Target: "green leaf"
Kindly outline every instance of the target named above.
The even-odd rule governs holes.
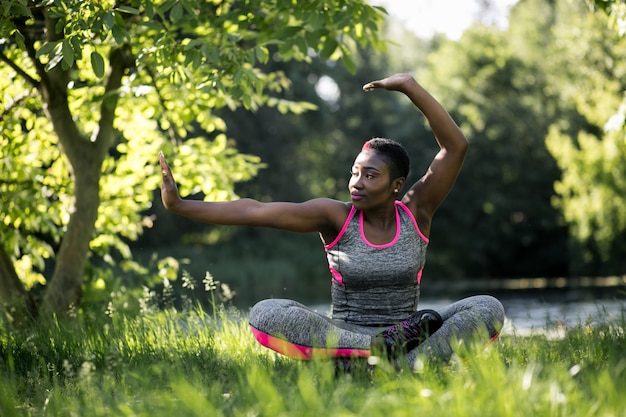
[[[251,49],[246,52],[247,57],[246,60],[246,61],[251,64],[254,64],[255,60],[255,50],[253,49]]]
[[[70,43],[73,51],[74,51],[76,61],[77,60],[81,60],[82,58],[82,48],[83,44],[78,36],[74,36],[70,38]]]
[[[165,30],[162,24],[159,22],[155,20],[151,20],[147,21],[140,23],[147,28],[159,31],[163,31]]]
[[[305,38],[308,45],[309,46],[313,48],[317,48],[318,43],[319,44],[320,40],[328,36],[328,31],[325,29],[319,29],[314,31],[305,33]]]
[[[178,0],[168,0],[163,4],[162,4],[160,8],[162,12],[166,12],[171,9],[174,5],[178,3]]]
[[[102,21],[103,26],[109,30],[111,30],[114,25],[115,19],[113,12],[109,11],[103,15],[101,19]]]
[[[351,74],[355,74],[356,72],[356,65],[351,56],[352,55],[348,53],[347,54],[345,50],[342,58],[344,64],[346,68]]]
[[[242,101],[245,108],[247,109],[251,109],[252,105],[252,98],[250,94],[245,93],[242,97]]]
[[[240,68],[238,68],[235,73],[234,77],[233,78],[233,82],[236,84],[240,84],[241,79],[244,73],[242,69]]]
[[[285,41],[290,39],[297,35],[303,28],[300,26],[288,26],[283,28],[276,31],[273,37],[278,40]]]
[[[114,16],[115,24],[121,27],[123,27],[125,26],[125,22],[123,17],[121,13],[114,12]]]
[[[56,67],[63,59],[63,55],[59,52],[55,50],[55,53],[51,58],[47,65],[46,66],[46,70],[49,70]]]
[[[55,33],[59,34],[64,32],[63,31],[63,30],[66,24],[66,22],[64,18],[64,16],[60,16],[55,25]]]
[[[63,63],[69,68],[74,64],[74,52],[69,41],[67,39],[63,39],[62,44],[61,50],[63,59]]]
[[[255,83],[255,87],[257,95],[261,96],[263,94],[263,90],[265,86],[265,84],[262,79],[258,78],[256,78]]]
[[[116,42],[120,45],[124,44],[129,38],[129,36],[126,30],[120,26],[118,25],[114,25],[112,29],[112,33],[114,38]]]
[[[92,51],[90,58],[91,58],[91,62],[92,68],[95,74],[98,78],[102,78],[104,75],[104,60],[102,56],[96,51],[94,51],[93,53]]]
[[[121,6],[117,8],[114,10],[118,10],[122,12],[128,13],[133,15],[137,15],[139,14],[139,10],[129,6]]]
[[[170,12],[170,22],[175,23],[181,19],[183,15],[183,7],[181,3],[177,2],[172,8]]]
[[[46,55],[48,54],[58,45],[59,41],[55,42],[49,42],[44,44],[36,53],[36,57],[38,58],[42,56],[42,55]]]
[[[264,64],[268,62],[269,56],[269,52],[267,48],[263,46],[257,46],[256,45],[255,50],[256,57],[258,61]]]
[[[20,31],[15,31],[14,34],[16,43],[20,49],[24,49],[26,48],[25,43],[25,38],[22,33],[18,32]]]
[[[302,54],[306,55],[308,51],[307,44],[304,38],[300,37],[298,37],[295,43],[298,48],[298,49]]]
[[[152,19],[154,16],[154,6],[152,2],[153,1],[147,1],[145,5],[144,14],[150,19]]]
[[[187,65],[191,65],[192,68],[196,69],[200,67],[201,63],[201,57],[197,50],[191,50],[186,52],[185,57],[185,64]]]
[[[321,59],[325,60],[329,59],[336,49],[338,45],[338,43],[334,38],[330,37],[328,37],[324,43],[323,49],[321,50],[320,55]]]
[[[196,47],[196,46],[205,44],[206,41],[203,39],[201,38],[197,38],[190,41],[190,42],[185,45],[184,50],[187,51],[191,49]]]

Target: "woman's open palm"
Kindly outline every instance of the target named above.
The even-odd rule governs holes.
[[[385,78],[381,80],[373,81],[368,83],[363,86],[363,90],[367,92],[368,91],[379,88],[385,89],[391,91],[404,91],[404,87],[410,82],[413,82],[413,77],[409,74],[396,74],[389,77]]]
[[[159,152],[159,158],[162,175],[161,194],[162,201],[166,209],[169,209],[174,206],[180,201],[180,197],[176,183],[174,179],[170,168],[166,161],[164,156],[162,152]]]

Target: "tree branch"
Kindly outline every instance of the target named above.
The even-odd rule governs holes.
[[[5,109],[0,112],[0,120],[4,119],[12,110],[28,97],[31,97],[31,93],[30,91],[26,91],[14,98],[12,102],[8,104],[8,105]]]
[[[24,72],[12,65],[12,68],[16,69],[20,75],[26,78],[35,88],[40,89],[41,87],[41,80],[44,80],[46,76],[45,67],[37,58],[36,54],[36,50],[34,46],[35,42],[31,36],[24,22],[16,22],[16,27],[20,32],[24,38],[24,43],[26,51],[34,66],[38,75],[40,76],[40,80],[38,81],[34,79]],[[6,61],[8,65],[12,64]]]
[[[111,69],[108,76],[105,86],[105,93],[100,108],[100,118],[97,131],[95,131],[91,141],[107,149],[111,140],[105,140],[105,138],[112,138],[111,133],[116,109],[119,96],[119,90],[122,84],[122,80],[128,69],[132,68],[135,64],[135,60],[128,44],[111,51],[109,59]]]
[[[0,53],[0,60],[4,62],[14,70],[20,76],[26,80],[26,82],[33,86],[35,88],[39,88],[40,82],[32,77],[27,73],[23,70],[3,53]]]

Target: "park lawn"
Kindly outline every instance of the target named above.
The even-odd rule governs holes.
[[[540,335],[528,337],[505,334],[486,348],[483,343],[459,345],[456,357],[449,363],[422,361],[418,369],[397,371],[383,364],[370,371],[364,365],[349,373],[336,375],[333,365],[326,361],[301,362],[284,358],[258,345],[249,332],[245,318],[237,311],[205,313],[199,308],[180,313],[172,309],[141,314],[134,317],[112,314],[89,320],[78,318],[70,322],[55,322],[28,330],[18,330],[5,323],[0,329],[0,415],[4,417],[25,416],[175,416],[334,416],[482,416],[626,416],[626,342],[624,313],[620,321],[591,326],[583,323],[566,331],[564,337],[552,340]]]

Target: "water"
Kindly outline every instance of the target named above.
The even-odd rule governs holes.
[[[531,298],[526,296],[504,296],[499,298],[505,309],[506,317],[502,334],[528,335],[533,334],[544,334],[550,337],[561,337],[566,329],[575,326],[588,324],[592,325],[622,318],[626,312],[626,299],[606,299],[584,300]],[[429,300],[425,299],[420,302],[420,309],[425,308],[437,309],[454,302],[454,299],[443,299]]]
[[[519,335],[543,334],[551,338],[557,338],[562,337],[566,329],[581,325],[591,325],[616,320],[621,323],[626,315],[626,294],[623,289],[592,289],[587,288],[574,290],[508,291],[493,294],[502,302],[505,309],[506,317],[502,334]],[[462,296],[452,296],[448,297],[429,298],[421,297],[418,309],[439,309],[464,297]],[[330,313],[329,305],[318,305],[313,308],[321,313]]]
[[[616,320],[623,323],[626,315],[626,276],[610,276],[606,277],[554,278],[538,278],[503,280],[485,280],[478,282],[471,288],[456,288],[456,296],[448,297],[422,297],[419,308],[432,308],[436,309],[473,293],[484,293],[493,295],[501,301],[505,309],[506,318],[502,334],[515,334],[519,335],[540,334],[555,338],[562,337],[566,329],[581,325],[604,323]],[[439,294],[446,287],[439,287]],[[479,287],[487,291],[478,291]]]

